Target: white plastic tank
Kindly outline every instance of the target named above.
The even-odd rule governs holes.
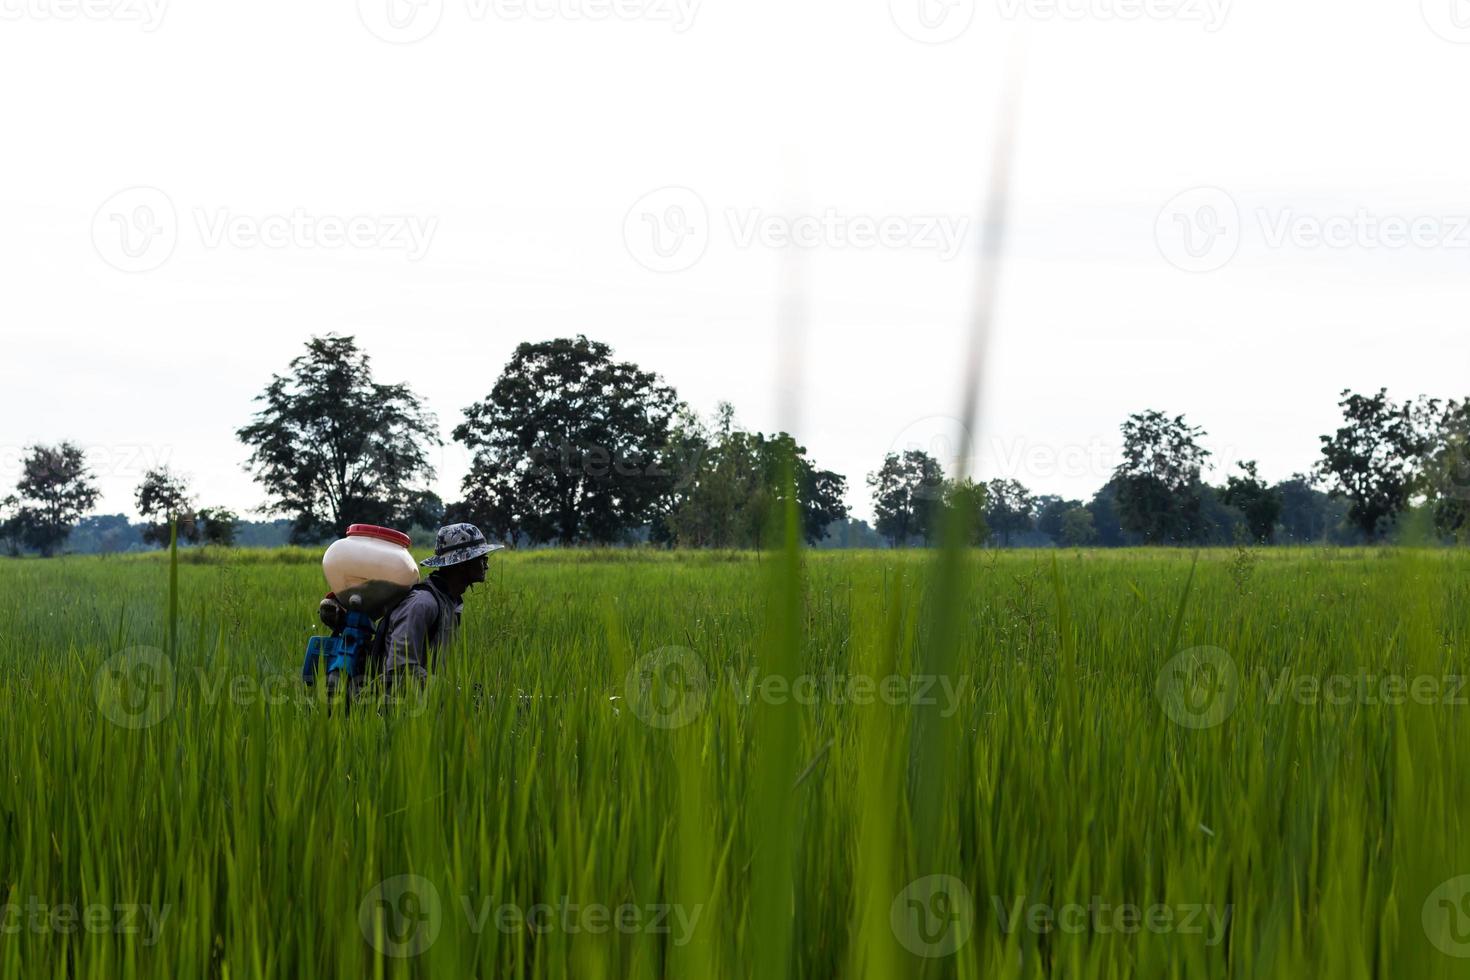
[[[352,597],[362,597],[361,611],[375,619],[419,582],[419,568],[408,548],[412,542],[407,535],[395,530],[371,525],[355,524],[348,528],[347,536],[329,546],[323,560],[323,568],[329,587],[340,603],[350,608]]]

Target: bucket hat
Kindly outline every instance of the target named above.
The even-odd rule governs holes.
[[[441,527],[437,532],[435,556],[420,562],[424,567],[443,568],[467,562],[503,549],[503,545],[489,543],[479,528],[468,522]]]

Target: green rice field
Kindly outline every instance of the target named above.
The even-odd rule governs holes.
[[[1211,551],[721,553],[545,552],[496,556],[488,582],[468,595],[464,626],[430,687],[394,702],[359,700],[347,712],[305,692],[298,675],[323,585],[318,551],[183,552],[172,617],[167,555],[0,562],[0,978],[376,977],[777,978],[1425,978],[1470,976],[1470,555],[1430,549]]]

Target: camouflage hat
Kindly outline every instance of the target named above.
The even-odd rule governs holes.
[[[435,556],[420,563],[425,567],[442,568],[470,561],[503,549],[502,545],[489,543],[479,528],[472,524],[463,523],[441,527],[437,533]]]

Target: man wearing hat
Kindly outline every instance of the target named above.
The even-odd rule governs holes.
[[[382,625],[384,659],[381,668],[389,686],[409,676],[423,682],[432,668],[435,655],[449,647],[460,622],[464,595],[470,587],[485,582],[490,555],[504,546],[490,543],[474,524],[462,523],[441,527],[437,533],[435,555],[420,564],[433,570],[429,577],[414,588],[407,597],[388,613]]]
[[[427,579],[415,585],[408,595],[382,617],[374,638],[370,672],[382,672],[388,687],[409,677],[425,682],[437,654],[450,646],[460,621],[464,595],[471,586],[485,582],[490,554],[503,549],[502,545],[489,543],[478,527],[463,523],[444,526],[437,531],[435,555],[420,564],[434,570]],[[338,631],[345,622],[346,611],[332,595],[321,603],[320,618],[331,628]]]

